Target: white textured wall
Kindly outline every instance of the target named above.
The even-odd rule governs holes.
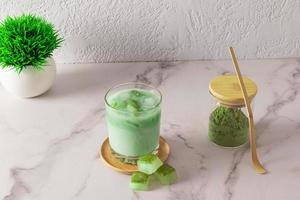
[[[294,0],[0,0],[0,20],[9,15],[15,15],[24,12],[32,12],[43,16],[54,23],[65,40],[63,47],[55,52],[55,57],[58,62],[72,63],[83,62],[133,61],[154,60],[209,59],[228,58],[227,45],[233,45],[238,52],[239,57],[245,58],[278,57],[295,57],[300,55],[300,0]]]

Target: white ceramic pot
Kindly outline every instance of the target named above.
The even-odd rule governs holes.
[[[53,58],[48,58],[46,64],[42,70],[37,70],[30,66],[26,67],[20,74],[16,73],[13,69],[1,69],[0,79],[3,87],[9,92],[19,97],[26,98],[34,97],[42,94],[46,92],[52,86],[56,76],[56,66]]]

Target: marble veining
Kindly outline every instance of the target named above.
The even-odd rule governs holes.
[[[224,182],[225,187],[224,198],[224,199],[229,200],[230,200],[233,198],[234,194],[234,189],[233,191],[234,186],[238,180],[239,174],[238,168],[241,161],[246,152],[246,148],[245,147],[241,147],[245,150],[241,151],[236,151],[233,155],[233,157],[230,169],[229,170],[226,178]]]
[[[42,200],[121,199],[144,200],[150,199],[191,200],[209,200],[222,199],[226,200],[255,199],[261,200],[280,199],[298,200],[300,196],[299,190],[300,174],[299,144],[300,138],[299,96],[300,92],[300,59],[274,59],[272,60],[256,60],[240,61],[242,73],[254,79],[259,88],[254,107],[254,116],[257,129],[258,155],[269,172],[262,176],[255,173],[251,164],[248,144],[238,149],[223,149],[209,142],[207,138],[208,117],[215,103],[208,92],[208,83],[214,76],[234,72],[230,61],[149,62],[133,63],[58,65],[58,76],[54,87],[47,93],[37,98],[29,99],[18,99],[9,95],[0,86],[0,200]],[[101,143],[107,136],[105,120],[104,94],[114,84],[136,81],[153,85],[159,88],[163,95],[162,109],[161,134],[171,146],[171,153],[168,162],[177,168],[179,180],[176,184],[163,188],[154,182],[149,192],[134,192],[128,188],[130,177],[116,172],[107,167],[99,158],[98,153]]]
[[[170,75],[171,77],[171,73],[168,72],[179,64],[179,62],[173,63],[175,62],[159,62],[157,67],[155,64],[155,66],[147,67],[143,72],[136,75],[136,79],[133,81],[154,85],[152,86],[159,87]]]

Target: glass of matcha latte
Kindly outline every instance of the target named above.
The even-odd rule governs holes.
[[[156,153],[159,146],[160,122],[161,110],[160,106],[162,98],[160,91],[149,85],[141,83],[124,83],[126,84],[121,84],[109,89],[105,96],[106,112],[106,118],[110,145],[113,153],[117,158],[127,163],[133,163],[141,156],[150,153]]]

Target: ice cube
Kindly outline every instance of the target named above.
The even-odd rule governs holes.
[[[171,166],[167,164],[163,164],[155,173],[154,175],[159,182],[163,185],[169,185],[174,183],[175,181],[176,183],[177,177],[176,170]]]
[[[149,176],[146,174],[142,172],[134,172],[131,176],[130,188],[132,188],[134,190],[148,190],[149,188]]]
[[[149,175],[154,173],[159,167],[163,165],[163,163],[159,158],[157,155],[152,154],[148,154],[148,155],[143,156],[138,159],[137,164],[139,171],[143,172]]]
[[[139,106],[138,102],[132,99],[129,99],[127,102],[127,110],[131,112],[136,112],[140,110],[140,106]]]
[[[126,108],[126,103],[123,101],[116,99],[112,99],[109,103],[112,108],[116,109],[121,110]]]
[[[151,108],[155,106],[156,102],[156,100],[152,97],[148,97],[144,99],[143,106],[145,108]]]
[[[127,92],[121,92],[120,94],[119,92],[118,98],[123,101],[127,101],[130,97],[130,94]]]
[[[137,90],[133,90],[131,91],[130,92],[130,96],[136,97],[140,97],[145,95],[141,92]]]

